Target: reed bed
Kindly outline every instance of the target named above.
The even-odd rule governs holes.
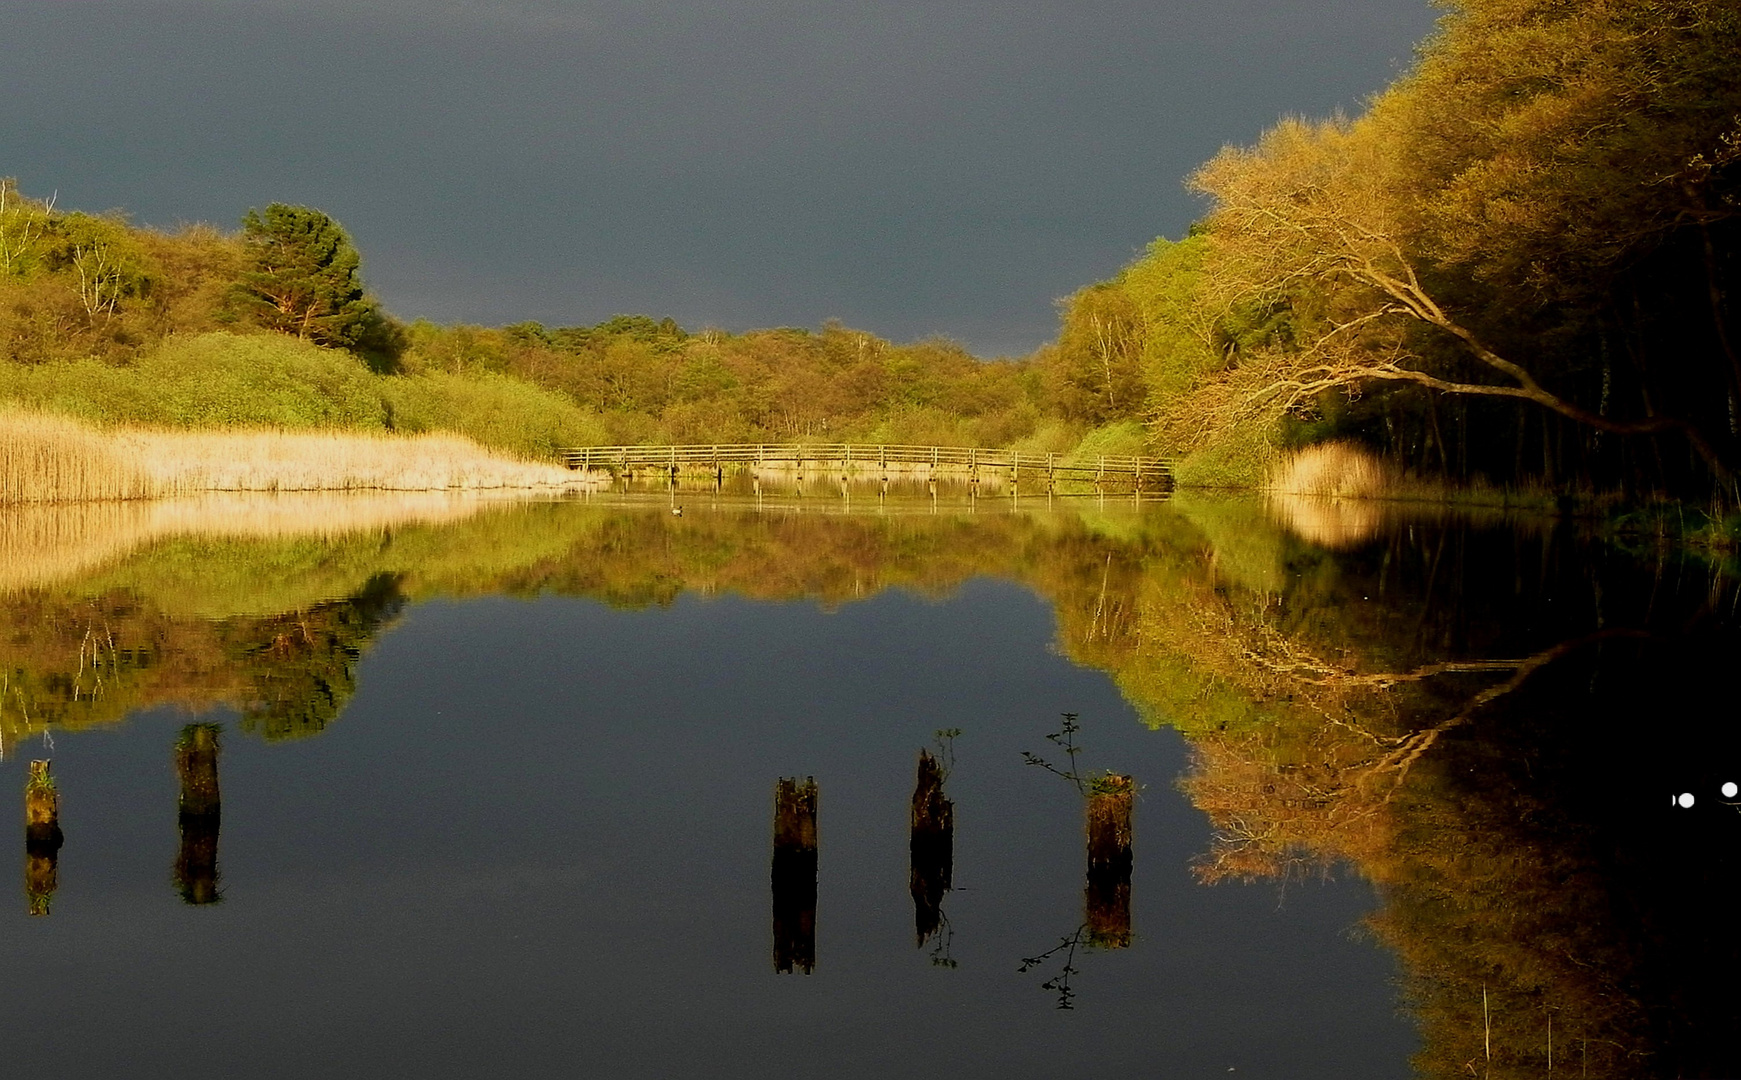
[[[152,477],[139,463],[128,459],[114,439],[71,419],[9,410],[0,412],[0,503],[129,499],[147,497],[155,493]]]
[[[328,538],[413,525],[456,522],[512,495],[500,489],[434,492],[297,492],[263,493],[222,492],[158,500],[104,501],[0,507],[0,594],[48,585],[98,570],[135,550],[164,539],[187,536],[218,539]]]
[[[448,434],[402,435],[341,432],[237,431],[165,431],[131,428],[104,431],[67,418],[10,410],[0,412],[0,504],[157,498],[212,492],[356,491],[561,490],[595,486],[599,479],[560,466],[494,455],[468,439]]]
[[[1394,492],[1398,479],[1395,470],[1366,450],[1352,443],[1336,441],[1312,445],[1288,454],[1271,470],[1266,487],[1270,491],[1284,494],[1325,498],[1382,498]]]

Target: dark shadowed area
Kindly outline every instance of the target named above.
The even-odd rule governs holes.
[[[122,205],[147,223],[205,220],[233,228],[245,209],[275,200],[319,206],[347,224],[363,249],[368,280],[397,315],[446,321],[592,323],[622,311],[669,315],[689,326],[817,325],[832,317],[897,340],[944,333],[982,354],[1027,352],[1054,332],[1053,300],[1115,271],[1157,234],[1177,235],[1202,211],[1180,179],[1224,143],[1249,141],[1282,114],[1352,109],[1395,76],[1434,17],[1424,0],[1241,0],[1229,3],[1042,2],[813,4],[355,0],[25,2],[7,5],[0,173],[87,211]]]

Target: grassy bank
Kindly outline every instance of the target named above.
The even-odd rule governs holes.
[[[335,431],[286,432],[273,430],[171,431],[134,427],[101,428],[63,417],[8,409],[0,412],[0,504],[152,499],[209,492],[529,490],[559,490],[586,485],[587,477],[557,466],[492,453],[470,440],[456,435],[404,435]]]
[[[29,410],[74,416],[103,426],[128,425],[197,430],[248,428],[416,434],[439,431],[465,436],[490,449],[521,457],[551,460],[557,447],[603,442],[605,430],[595,417],[561,395],[506,376],[485,373],[463,377],[437,372],[419,375],[374,374],[347,353],[279,335],[217,332],[169,339],[126,366],[87,358],[35,364],[0,364],[0,400]]]

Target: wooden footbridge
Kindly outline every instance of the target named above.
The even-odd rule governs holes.
[[[729,472],[748,471],[758,476],[764,471],[794,472],[800,481],[808,475],[840,480],[914,478],[927,482],[949,477],[971,483],[976,490],[982,479],[1006,481],[1013,494],[1025,480],[1039,484],[1047,492],[1056,491],[1061,483],[1078,490],[1167,491],[1173,484],[1169,458],[1102,455],[1040,454],[985,448],[881,444],[804,444],[712,444],[577,447],[559,451],[569,469],[604,469],[625,480],[640,475],[666,476],[673,480],[683,473],[711,473],[715,483],[723,483]]]

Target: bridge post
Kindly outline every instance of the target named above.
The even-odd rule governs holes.
[[[1103,484],[1105,472],[1105,456],[1101,455],[1098,460],[1098,467],[1095,482],[1095,489],[1097,494],[1104,494]]]
[[[1052,451],[1047,453],[1047,491],[1048,495],[1053,494],[1055,489],[1055,455]]]

